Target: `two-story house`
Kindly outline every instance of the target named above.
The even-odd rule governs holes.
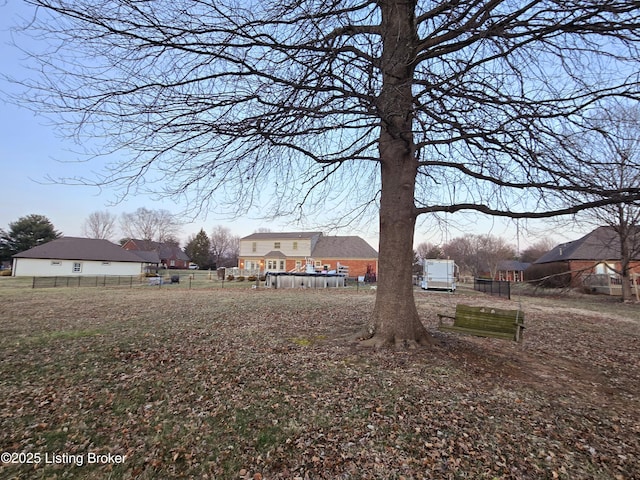
[[[311,262],[315,271],[337,271],[348,266],[348,275],[352,277],[363,276],[368,272],[377,272],[378,266],[378,252],[363,239],[357,236],[326,236],[319,232],[266,232],[256,233],[240,239],[239,269],[244,270],[259,270],[263,272],[292,272],[305,271],[307,264]]]

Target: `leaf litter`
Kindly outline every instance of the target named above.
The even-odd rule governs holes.
[[[364,326],[372,311],[374,296],[366,291],[169,290],[78,290],[69,291],[5,292],[2,297],[6,306],[0,328],[0,451],[14,453],[86,455],[90,452],[125,456],[122,463],[86,464],[0,463],[0,478],[43,478],[356,479],[629,479],[640,478],[640,410],[638,406],[640,323],[636,310],[626,306],[608,315],[589,308],[582,298],[539,299],[530,297],[523,300],[527,327],[523,344],[437,332],[437,314],[455,308],[455,302],[512,306],[515,302],[468,294],[450,297],[419,292],[416,300],[423,322],[438,341],[430,349],[403,351],[363,349],[347,338]]]

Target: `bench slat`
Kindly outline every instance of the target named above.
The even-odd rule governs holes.
[[[440,326],[439,329],[444,331],[448,331],[458,333],[464,333],[476,336],[487,337],[499,338],[513,340],[514,338],[513,333],[495,332],[495,331],[472,329],[464,328],[452,326]]]
[[[512,339],[519,342],[522,338],[522,331],[524,328],[524,312],[517,310],[508,310],[489,307],[477,307],[459,304],[456,307],[455,317],[438,314],[440,321],[438,328],[441,330],[454,332],[465,333],[478,336]],[[444,318],[448,318],[453,319],[453,325],[446,325],[442,322]]]

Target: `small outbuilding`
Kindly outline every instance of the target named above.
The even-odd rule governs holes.
[[[532,264],[513,260],[506,260],[498,262],[495,280],[515,282],[523,282],[525,279],[524,273]]]

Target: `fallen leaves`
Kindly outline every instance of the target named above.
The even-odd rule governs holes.
[[[186,478],[297,479],[374,478],[385,479],[507,478],[628,479],[640,476],[640,425],[637,393],[639,321],[624,313],[611,318],[578,308],[534,303],[528,312],[526,342],[520,346],[496,340],[436,333],[436,313],[443,311],[442,296],[420,295],[417,303],[425,323],[441,343],[437,348],[405,352],[359,350],[345,335],[362,327],[373,304],[372,295],[332,291],[264,291],[258,298],[251,291],[143,290],[98,292],[78,289],[58,300],[55,291],[38,292],[26,299],[23,291],[10,292],[19,307],[9,310],[0,322],[0,449],[13,452],[98,453],[127,456],[124,464],[91,465],[75,468],[1,464],[0,476],[30,478],[35,470],[43,478]],[[465,301],[482,302],[484,297],[476,296]]]

